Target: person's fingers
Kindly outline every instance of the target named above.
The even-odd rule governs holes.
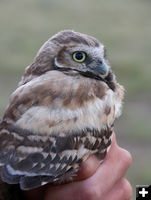
[[[97,158],[93,155],[91,155],[85,162],[81,164],[80,168],[77,174],[77,176],[75,176],[74,180],[78,181],[86,179],[92,176],[96,171],[100,165],[100,163]]]
[[[121,179],[117,182],[115,186],[113,186],[113,187],[109,193],[106,194],[108,195],[103,195],[105,196],[100,199],[103,200],[130,200],[132,197],[132,188],[129,182],[124,178]]]
[[[83,185],[82,181],[78,182],[75,182],[59,186],[49,187],[47,191],[45,192],[45,196],[44,200],[61,200],[59,199],[64,200],[76,200],[80,199],[82,200],[87,199],[87,195],[86,195],[84,190],[83,189]]]

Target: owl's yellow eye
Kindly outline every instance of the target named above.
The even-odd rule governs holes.
[[[77,62],[81,62],[80,63],[85,61],[86,57],[86,53],[85,52],[77,51],[79,52],[74,52],[73,55],[73,60]]]

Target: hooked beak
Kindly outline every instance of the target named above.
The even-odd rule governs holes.
[[[99,61],[97,66],[93,67],[90,67],[91,71],[95,73],[95,74],[102,75],[103,75],[103,76],[107,74],[108,70],[108,66],[104,60],[103,61]]]

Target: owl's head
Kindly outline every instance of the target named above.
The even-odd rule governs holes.
[[[106,59],[106,51],[103,45],[96,39],[92,37],[85,34],[80,33],[69,30],[65,30],[60,32],[52,37],[41,47],[36,56],[33,63],[29,66],[27,68],[21,83],[22,84],[29,81],[34,77],[43,74],[48,71],[53,70],[58,70],[68,72],[69,75],[74,72],[78,74],[92,78],[99,79],[105,81],[113,78],[110,67]]]

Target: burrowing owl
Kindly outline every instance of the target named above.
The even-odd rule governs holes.
[[[102,160],[103,160],[111,143],[111,135],[113,131],[113,123],[116,117],[120,116],[123,96],[123,87],[118,84],[106,59],[104,46],[96,39],[87,35],[72,31],[68,30],[58,33],[49,39],[39,50],[32,64],[27,67],[18,87],[12,94],[10,98],[10,102],[2,119],[0,125],[0,155],[1,177],[3,181],[9,184],[20,184],[21,189],[26,190],[32,189],[48,183],[58,182],[66,177],[72,173],[76,173],[81,163],[87,159],[91,154],[99,154]]]

